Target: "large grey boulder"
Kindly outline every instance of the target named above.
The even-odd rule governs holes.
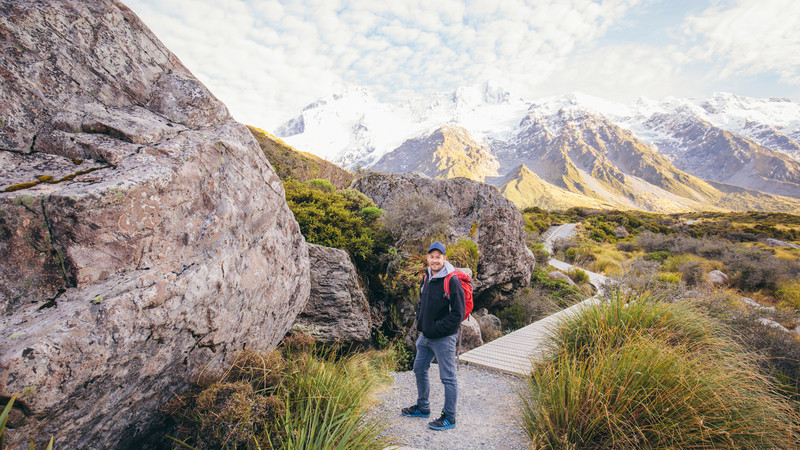
[[[74,1],[0,1],[0,121],[0,336],[0,397],[22,392],[16,405],[17,428],[6,431],[9,448],[17,448],[55,436],[60,448],[112,448],[135,446],[137,436],[153,424],[162,405],[186,389],[189,381],[202,371],[213,372],[227,365],[232,354],[242,349],[265,350],[278,344],[309,296],[309,263],[306,244],[284,199],[283,187],[246,127],[233,121],[226,109],[157,39],[126,6],[110,0]]]
[[[370,340],[370,307],[360,284],[354,264],[346,251],[317,245],[309,244],[309,255],[311,263],[311,286],[310,297],[304,309],[297,317],[294,327],[319,341],[328,343],[335,342],[347,343],[364,342]]]
[[[474,296],[477,304],[487,305],[507,302],[515,293],[529,285],[535,258],[525,243],[525,233],[521,214],[516,206],[508,200],[494,187],[464,178],[458,178],[445,180],[424,178],[412,173],[402,174],[386,174],[368,171],[354,180],[351,186],[373,199],[379,207],[385,208],[398,198],[410,194],[429,196],[453,209],[455,222],[453,237],[469,237],[478,244],[480,254],[477,273],[473,281]]]

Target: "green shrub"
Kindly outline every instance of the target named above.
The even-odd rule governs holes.
[[[308,242],[329,247],[346,249],[357,262],[366,260],[375,255],[378,245],[375,239],[378,225],[368,217],[361,217],[361,203],[352,201],[352,198],[335,192],[312,188],[308,185],[294,180],[284,181],[287,203],[294,214],[303,235]]]
[[[366,208],[376,208],[377,206],[373,200],[358,190],[348,188],[336,191],[336,193],[343,197],[347,201],[349,209],[353,211],[361,211]]]
[[[362,218],[366,224],[374,224],[384,212],[382,209],[375,207],[366,207],[361,209],[359,214]]]
[[[726,337],[725,328],[685,303],[667,304],[620,288],[612,291],[609,301],[589,306],[567,320],[556,332],[552,342],[553,358],[535,367],[521,396],[522,403],[521,422],[535,448],[783,448],[797,441],[800,419],[792,404],[776,392],[758,370],[754,358]]]
[[[554,218],[549,213],[538,207],[530,207],[525,209],[522,211],[524,222],[525,230],[530,233],[541,234],[553,225],[554,225]]]
[[[496,315],[502,321],[504,330],[515,330],[548,316],[564,308],[565,305],[570,302],[559,297],[557,292],[549,291],[545,288],[541,286],[531,286],[515,296],[508,307],[499,310]],[[559,284],[566,285],[564,282]]]
[[[511,302],[513,303],[499,310],[496,316],[500,319],[505,330],[515,330],[524,327],[530,323],[528,320],[524,305],[519,302]]]
[[[658,251],[650,252],[644,255],[643,259],[647,261],[653,261],[662,262],[669,258],[671,255],[669,251],[660,250]]]
[[[551,279],[546,271],[537,268],[532,271],[530,288],[541,290],[530,295],[539,294],[545,295],[557,305],[560,310],[581,301],[585,297],[582,291],[577,286],[571,286],[563,280]]]
[[[550,253],[544,248],[544,244],[536,242],[529,242],[528,246],[534,254],[536,266],[540,268],[547,268],[550,258]]]
[[[617,246],[617,250],[625,252],[633,252],[639,249],[639,246],[633,241],[621,241],[623,242],[618,242]]]
[[[570,285],[562,280],[551,279],[546,271],[536,268],[532,274],[530,286],[515,296],[506,307],[497,311],[496,316],[501,319],[504,329],[513,330],[521,328],[531,323],[572,305],[582,300],[585,296],[578,287]]]
[[[335,188],[331,182],[325,179],[312,179],[306,182],[310,187],[321,190],[322,191],[331,193],[335,192]]]
[[[566,249],[565,253],[565,257],[568,262],[573,263],[574,263],[577,257],[578,253],[578,248],[576,247],[570,247]]]

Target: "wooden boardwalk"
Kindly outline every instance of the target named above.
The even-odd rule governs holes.
[[[460,355],[460,362],[498,371],[515,376],[525,376],[531,373],[532,365],[543,357],[547,349],[546,342],[559,322],[570,315],[589,305],[599,301],[598,297],[592,297],[586,300],[536,322]]]
[[[602,285],[606,280],[606,276],[586,271],[592,284],[598,289],[598,295],[549,316],[511,333],[460,355],[460,361],[468,364],[490,369],[517,376],[526,376],[530,374],[533,364],[541,360],[547,350],[547,341],[560,322],[571,315],[575,314],[585,307],[600,301],[600,290]],[[562,270],[567,270],[573,266],[557,260],[551,260],[549,264]]]

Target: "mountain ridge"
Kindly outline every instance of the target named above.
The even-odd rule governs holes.
[[[570,192],[580,197],[570,197],[566,204],[582,203],[589,197],[599,204],[650,210],[714,209],[723,204],[738,209],[777,208],[781,211],[797,211],[800,204],[800,162],[793,156],[800,147],[800,106],[789,101],[745,98],[723,93],[704,99],[641,100],[625,105],[579,93],[527,102],[488,82],[425,99],[411,99],[398,107],[374,100],[364,88],[332,96],[308,106],[302,114],[280,128],[278,133],[295,133],[284,137],[287,143],[345,167],[365,167],[388,172],[419,171],[438,178],[463,176],[504,188],[523,204],[520,186],[530,186],[532,195],[543,192],[542,181],[552,185],[547,194]],[[522,172],[523,180],[510,190],[508,176],[522,165],[539,179]],[[727,188],[720,190],[719,186],[737,186],[742,189]],[[334,143],[347,141],[339,148]]]

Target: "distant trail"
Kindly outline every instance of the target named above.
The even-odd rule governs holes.
[[[567,239],[575,235],[576,222],[552,227],[544,232],[545,240],[543,244],[546,250],[552,254],[553,253],[552,244],[557,239]],[[590,283],[600,292],[601,286],[609,279],[605,276],[580,268],[589,276]],[[579,268],[575,266],[557,259],[551,258],[549,262],[550,265],[562,271],[566,272],[572,269]]]
[[[552,243],[557,239],[567,239],[571,237],[575,234],[576,223],[570,223],[552,227],[545,231],[544,236],[545,234],[546,238],[543,244],[545,248],[548,252],[552,253]]]
[[[547,344],[561,322],[579,313],[586,308],[599,302],[601,297],[600,289],[607,280],[605,276],[582,269],[589,277],[589,281],[598,289],[598,294],[570,307],[560,311],[522,328],[460,355],[461,361],[480,367],[518,376],[525,376],[531,372],[533,364],[546,358],[549,348]],[[571,237],[575,231],[575,224],[567,224],[557,227],[552,227],[549,231],[544,244],[551,249],[554,239]],[[550,259],[549,264],[563,271],[568,271],[576,267],[557,259]]]

